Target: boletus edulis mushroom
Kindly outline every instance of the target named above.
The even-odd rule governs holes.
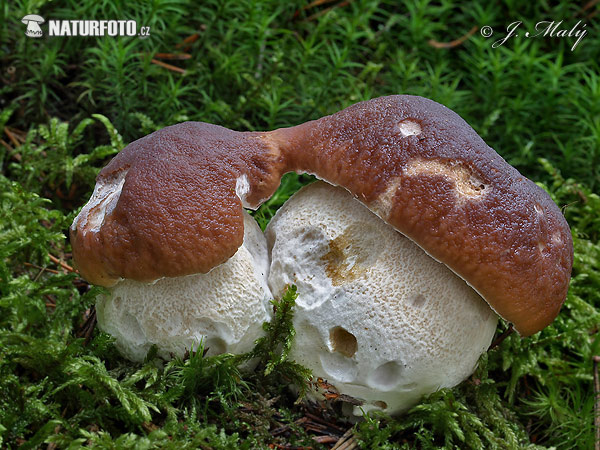
[[[323,263],[325,280],[310,282],[312,274],[293,267],[295,252],[309,249],[287,248],[288,281],[317,291],[320,282],[343,286],[354,267],[364,279],[379,280],[370,269],[384,253],[402,274],[388,274],[387,298],[377,294],[359,301],[372,303],[372,311],[384,302],[406,301],[422,311],[436,310],[443,315],[468,309],[464,321],[479,319],[481,342],[456,375],[453,384],[464,378],[491,338],[495,316],[481,309],[480,296],[499,315],[511,323],[522,336],[529,336],[547,326],[557,315],[567,293],[573,257],[571,231],[557,206],[543,190],[519,173],[482,140],[464,120],[448,108],[422,97],[399,95],[379,98],[353,105],[333,115],[292,127],[266,132],[238,132],[207,123],[189,122],[167,127],[131,143],[100,172],[94,194],[70,228],[74,260],[82,276],[90,282],[109,287],[121,300],[116,311],[135,301],[117,294],[123,284],[139,283],[141,293],[167,282],[175,289],[178,278],[208,274],[230,259],[244,242],[244,208],[255,209],[275,192],[285,172],[309,173],[349,192],[315,186],[317,203],[340,197],[340,206],[324,206],[349,218],[370,214],[370,219],[344,222],[323,216],[324,224],[309,224],[328,236],[327,253],[313,255]],[[332,323],[319,331],[323,349],[338,358],[340,371],[352,370],[344,359],[356,358],[364,344],[348,327]],[[386,354],[377,356],[379,374],[364,374],[383,390],[396,387],[389,374],[401,373],[406,356]],[[414,322],[405,311],[405,327],[439,326],[427,313]],[[157,314],[130,313],[132,320],[171,320],[167,307]],[[358,308],[352,324],[369,328],[365,305]],[[271,286],[277,296],[283,286],[273,273],[277,263],[273,254]],[[289,207],[290,220],[300,222],[287,231],[301,234],[302,219]],[[422,262],[434,268],[425,275],[410,262],[415,258]],[[415,281],[431,296],[421,296],[406,283]],[[362,250],[351,260],[345,260],[346,247]],[[342,305],[327,312],[331,316],[347,314]],[[384,235],[362,233],[360,227],[380,230]],[[426,290],[444,281],[450,284],[434,292]],[[386,251],[377,250],[376,240],[385,240]],[[405,329],[398,329],[389,339],[404,335]],[[434,302],[452,302],[445,310]],[[269,292],[256,290],[257,301]],[[400,361],[397,366],[385,366],[386,361]],[[274,236],[271,249],[279,249],[279,244]],[[100,327],[111,327],[100,316]],[[297,234],[279,241],[299,239]],[[380,348],[391,349],[392,342]]]
[[[296,334],[290,357],[312,370],[315,380],[313,398],[319,400],[324,396],[347,400],[341,404],[348,415],[359,415],[374,408],[394,415],[412,406],[423,396],[444,387],[454,387],[472,373],[480,356],[489,346],[496,328],[497,316],[476,292],[444,265],[430,257],[412,241],[396,231],[343,189],[323,182],[317,182],[304,187],[290,198],[270,221],[266,233],[271,259],[269,284],[275,296],[284,291],[286,285],[295,283],[298,294],[294,319]]]

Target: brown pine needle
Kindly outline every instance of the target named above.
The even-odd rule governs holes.
[[[311,21],[316,19],[324,15],[335,8],[347,6],[352,1],[348,0],[346,0],[337,4],[322,10],[310,16],[305,19],[307,21]]]
[[[177,48],[186,47],[193,43],[194,42],[199,39],[200,35],[197,33],[194,34],[186,38],[180,43],[175,46]]]
[[[573,14],[573,17],[578,16],[576,15],[582,14],[586,11],[594,6],[598,3],[600,2],[600,0],[590,0],[577,12]],[[588,14],[587,18],[591,17]]]
[[[156,58],[167,60],[186,60],[191,58],[191,54],[187,53],[157,53],[153,56]]]
[[[338,442],[338,437],[325,435],[323,436],[317,436],[313,437],[313,440],[321,444],[334,443]]]
[[[85,321],[77,332],[76,336],[84,339],[83,345],[86,346],[91,339],[92,335],[97,323],[97,316],[95,306],[96,305],[92,305],[89,310],[84,313],[84,317]]]
[[[336,0],[315,0],[301,8],[304,10],[306,10],[316,6],[319,6],[324,4],[331,3]]]
[[[507,330],[506,330],[492,343],[488,349],[488,351],[489,351],[500,345],[509,335],[513,333],[514,329],[512,324],[510,324]]]
[[[469,32],[459,38],[449,42],[441,42],[431,39],[428,42],[429,45],[435,48],[440,48],[438,49],[447,48],[453,48],[458,46],[465,42],[469,38],[478,30],[478,26],[473,26],[469,31]]]
[[[12,147],[5,141],[1,139],[0,140],[0,144],[6,148],[8,150],[12,151],[13,149],[13,147]]]
[[[185,70],[179,67],[169,64],[163,62],[153,58],[151,62],[157,65],[167,69],[178,73],[185,74]]]
[[[48,255],[51,261],[56,264],[63,268],[65,270],[69,272],[72,272],[77,273],[79,272],[72,267],[62,261],[51,254],[49,252]]]
[[[4,127],[4,131],[5,133],[8,137],[15,147],[19,147],[21,145],[20,143],[15,136],[8,128],[9,127]]]
[[[45,268],[47,267],[43,267],[30,263],[26,262],[23,264],[27,267],[31,267],[42,271],[43,272],[44,271],[55,274],[59,274],[59,271],[51,269]]]
[[[25,143],[27,138],[27,132],[17,129],[13,127],[6,126],[5,128],[6,128],[20,144]]]

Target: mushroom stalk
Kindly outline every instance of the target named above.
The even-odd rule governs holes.
[[[444,387],[452,387],[461,382],[473,372],[479,357],[489,346],[496,328],[497,317],[479,295],[445,266],[433,260],[411,241],[400,234],[362,205],[345,190],[322,182],[317,182],[304,187],[290,198],[277,212],[265,230],[270,257],[269,285],[274,295],[281,295],[288,284],[295,284],[298,289],[294,318],[296,335],[289,357],[312,370],[314,379],[327,380],[327,396],[343,398],[346,413],[361,416],[362,412],[377,409],[392,414],[400,413],[418,402],[422,396]]]

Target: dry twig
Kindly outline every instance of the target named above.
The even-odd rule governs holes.
[[[84,339],[83,346],[86,346],[89,342],[96,325],[97,321],[97,317],[96,312],[95,305],[93,305],[84,313],[84,317],[86,317],[85,321],[78,331],[76,335],[78,337],[83,337]]]
[[[488,350],[489,351],[500,345],[508,336],[514,332],[514,329],[512,324],[510,324],[507,330],[504,331],[490,346]]]
[[[355,436],[353,434],[353,428],[350,428],[343,434],[331,450],[351,450],[356,449],[358,445],[355,440]]]

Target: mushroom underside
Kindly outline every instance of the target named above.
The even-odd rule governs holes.
[[[360,417],[364,411],[375,409],[397,414],[416,404],[423,395],[458,384],[472,373],[480,356],[490,345],[497,323],[497,316],[477,293],[445,266],[432,259],[411,241],[386,224],[343,189],[318,182],[300,190],[279,210],[268,226],[266,232],[271,261],[269,285],[274,295],[280,295],[288,284],[296,284],[299,293],[294,319],[296,335],[290,357],[313,371],[313,375],[326,381],[326,389],[353,399],[346,411]],[[317,383],[316,397],[327,392]]]

